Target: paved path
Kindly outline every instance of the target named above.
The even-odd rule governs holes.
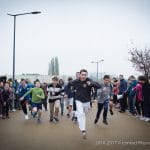
[[[95,118],[96,108],[94,107],[87,117],[87,133],[88,139],[83,140],[78,128],[78,125],[73,123],[72,121],[65,116],[60,117],[60,123],[49,123],[48,118],[48,112],[43,112],[43,119],[41,124],[37,124],[33,118],[28,120],[24,120],[24,117],[22,111],[19,111],[11,113],[11,118],[6,120],[0,119],[0,150],[115,150],[146,150],[150,150],[150,127],[150,123],[146,123],[135,118],[135,117],[131,116],[127,113],[121,114],[116,110],[114,116],[108,116],[109,125],[107,126],[100,121],[97,125],[93,124],[94,116]],[[132,143],[140,141],[142,143]],[[122,143],[124,142],[133,142],[131,143]],[[149,143],[143,143],[148,141]]]

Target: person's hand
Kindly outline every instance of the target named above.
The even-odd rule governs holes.
[[[52,92],[52,96],[55,96],[55,92]]]
[[[69,97],[65,94],[64,97],[66,99]]]
[[[113,100],[113,97],[111,95],[110,100]]]
[[[4,106],[6,106],[6,102],[4,102]]]
[[[88,81],[86,82],[89,87],[91,84],[91,83],[92,82]]]
[[[23,97],[21,97],[20,100],[21,101],[25,98]]]
[[[41,96],[39,95],[36,96],[39,98],[41,98]]]

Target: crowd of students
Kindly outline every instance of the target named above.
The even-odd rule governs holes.
[[[88,77],[88,70],[83,69],[76,73],[76,80],[69,76],[67,83],[64,83],[64,81],[56,76],[52,77],[51,84],[44,83],[40,83],[38,79],[32,84],[27,80],[21,79],[20,83],[15,82],[15,88],[12,88],[12,81],[0,82],[0,113],[2,120],[10,117],[9,113],[12,109],[12,98],[15,97],[13,105],[16,109],[22,109],[26,120],[29,119],[30,112],[33,118],[37,118],[37,122],[41,123],[42,108],[44,107],[45,111],[49,111],[49,122],[59,122],[59,111],[62,116],[63,115],[66,107],[66,114],[68,118],[72,118],[72,121],[78,121],[79,127],[84,139],[86,139],[86,116],[91,108],[93,102],[97,101],[97,112],[95,116],[94,123],[97,124],[100,118],[101,113],[103,109],[103,123],[108,126],[108,122],[107,115],[109,110],[111,115],[114,115],[113,107],[118,108],[120,113],[124,113],[128,110],[134,116],[149,123],[150,119],[150,84],[149,79],[143,76],[139,76],[137,81],[134,76],[130,76],[126,81],[123,76],[124,75],[120,75],[119,78],[112,78],[108,75],[104,75],[102,82],[96,82]]]

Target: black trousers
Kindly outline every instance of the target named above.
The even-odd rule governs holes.
[[[100,117],[101,112],[104,107],[103,116],[103,120],[106,120],[107,118],[108,106],[109,102],[107,101],[103,103],[98,103],[98,108],[96,116],[96,119],[99,119]]]
[[[2,104],[2,116],[9,116],[9,101],[8,103],[7,101],[5,106],[3,102]]]
[[[76,103],[74,97],[73,100],[73,111],[76,111]]]
[[[21,103],[22,109],[25,115],[27,115],[27,100],[25,100],[21,101]]]
[[[150,118],[150,104],[144,103],[144,116]]]
[[[137,101],[137,99],[135,104],[137,111],[138,115],[140,115],[144,116],[144,102],[142,101]]]
[[[126,111],[127,107],[127,97],[124,93],[123,95],[123,97],[124,98],[120,99],[120,103],[121,111]]]
[[[44,99],[43,100],[43,105],[46,111],[47,109],[47,98],[46,98]]]

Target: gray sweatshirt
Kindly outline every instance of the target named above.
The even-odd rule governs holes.
[[[98,103],[104,103],[105,100],[109,100],[113,93],[112,92],[112,85],[110,84],[106,84],[102,83],[101,86],[101,88],[97,90],[97,93]]]

